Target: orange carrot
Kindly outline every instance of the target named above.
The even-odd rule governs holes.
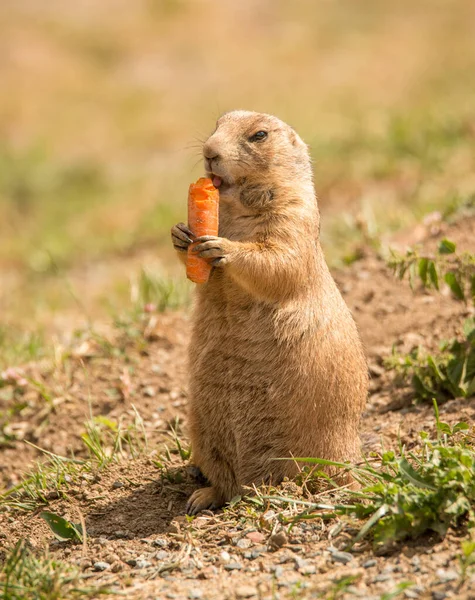
[[[188,225],[192,232],[198,237],[206,235],[218,236],[219,198],[219,192],[208,178],[200,178],[195,184],[191,184],[189,188],[188,205]],[[205,283],[208,279],[212,266],[204,259],[197,256],[191,252],[193,248],[196,244],[190,244],[188,248],[186,271],[187,277],[192,281],[196,283]]]

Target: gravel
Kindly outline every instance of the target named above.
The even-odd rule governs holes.
[[[237,561],[235,562],[230,562],[224,565],[224,568],[229,571],[237,570],[241,570],[242,569],[242,565],[238,562]]]

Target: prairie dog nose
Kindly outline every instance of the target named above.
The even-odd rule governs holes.
[[[218,150],[210,144],[208,144],[208,143],[204,145],[203,150],[203,154],[206,159],[211,160],[220,158],[220,156]]]

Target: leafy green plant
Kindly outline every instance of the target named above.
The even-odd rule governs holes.
[[[328,518],[344,515],[366,520],[354,538],[352,543],[360,541],[371,533],[376,546],[384,546],[408,538],[415,538],[431,530],[443,537],[449,528],[457,526],[467,519],[475,525],[475,454],[471,437],[465,432],[470,427],[465,423],[459,423],[452,428],[447,424],[440,421],[437,406],[435,402],[437,436],[434,441],[426,432],[421,432],[422,446],[409,452],[402,448],[399,453],[388,451],[374,456],[361,465],[351,465],[315,458],[298,458],[294,460],[318,466],[323,465],[351,471],[355,478],[362,486],[360,490],[347,490],[343,492],[344,503],[336,504],[314,503],[276,496],[263,497],[271,503],[284,503],[305,508],[295,516],[281,517],[282,521],[291,525],[303,519]]]
[[[466,319],[463,326],[464,338],[441,341],[438,353],[432,353],[421,347],[416,348],[406,355],[400,355],[393,351],[392,356],[386,360],[386,367],[396,370],[402,377],[411,380],[417,399],[429,400],[434,397],[440,400],[461,397],[471,397],[475,392],[475,318]],[[392,250],[388,265],[401,280],[407,275],[412,288],[416,280],[420,281],[424,287],[439,290],[440,282],[445,281],[456,300],[475,303],[475,255],[467,252],[457,253],[455,243],[445,237],[440,241],[436,253],[430,256],[422,254],[416,249],[409,249],[404,256]]]
[[[88,597],[95,598],[99,595],[109,593],[108,589],[102,586],[88,587],[82,583],[85,578],[72,566],[64,563],[46,554],[38,557],[30,550],[28,542],[20,540],[15,545],[8,555],[0,570],[0,596],[5,600],[69,600]]]
[[[466,319],[463,326],[464,339],[460,340],[456,339],[441,342],[439,346],[440,353],[430,353],[422,347],[417,347],[408,354],[402,356],[393,350],[393,354],[385,360],[386,367],[394,370],[404,378],[410,380],[416,393],[417,399],[430,400],[434,397],[441,401],[459,397],[469,397],[475,394],[475,318]]]
[[[61,541],[74,540],[82,541],[83,535],[82,525],[78,523],[77,524],[73,523],[54,513],[46,511],[42,511],[39,516],[44,519],[57,539]]]
[[[411,288],[417,278],[424,287],[439,289],[441,279],[446,282],[456,299],[467,301],[469,298],[475,305],[475,255],[467,252],[461,253],[456,253],[456,244],[448,239],[442,239],[434,255],[421,254],[417,249],[408,249],[405,255],[401,255],[394,250],[390,250],[390,257],[387,264],[400,279],[408,276]]]
[[[461,547],[462,552],[459,559],[460,561],[461,580],[462,584],[465,581],[470,569],[475,563],[475,540],[471,539],[462,541]]]

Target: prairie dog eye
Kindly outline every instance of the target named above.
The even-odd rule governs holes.
[[[268,135],[268,133],[262,130],[257,132],[249,138],[249,141],[252,142],[258,142],[262,141],[266,139]]]

